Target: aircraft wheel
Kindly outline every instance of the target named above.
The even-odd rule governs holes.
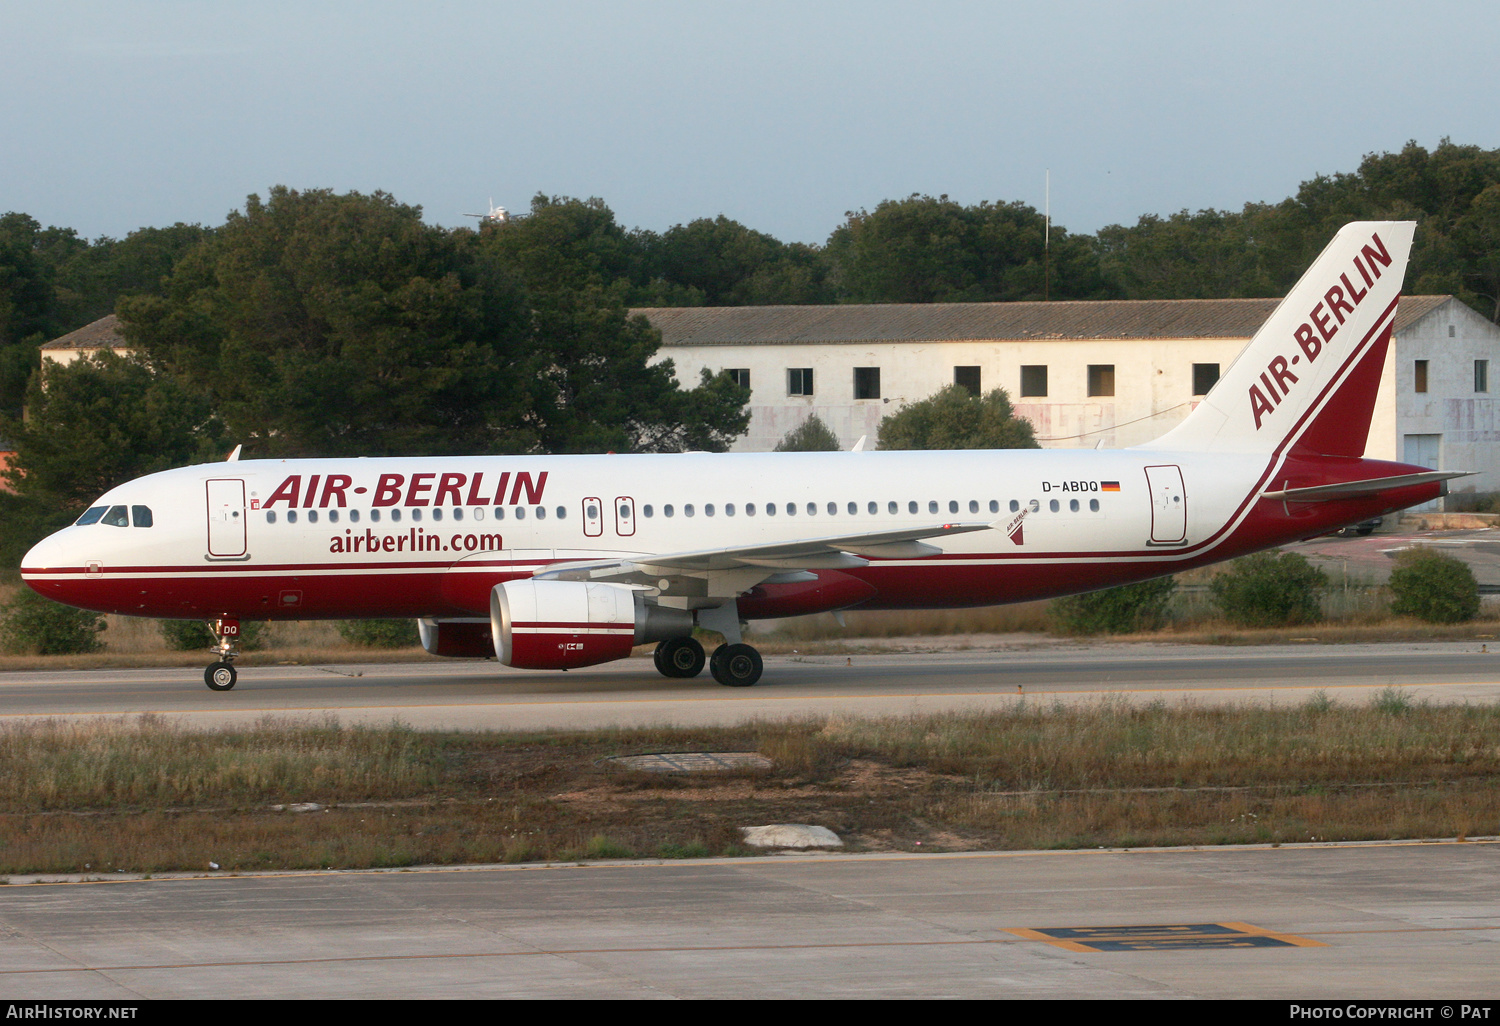
[[[657,669],[663,676],[678,678],[689,678],[697,676],[705,666],[706,658],[702,645],[693,637],[672,638],[659,643],[654,653],[654,661]]]
[[[211,664],[205,671],[204,676],[206,685],[211,689],[217,691],[227,691],[235,687],[237,676],[236,670],[231,663],[222,661]]]
[[[716,680],[725,686],[744,687],[753,685],[760,679],[763,669],[763,661],[757,650],[746,644],[721,645],[714,653],[710,661],[710,669]]]

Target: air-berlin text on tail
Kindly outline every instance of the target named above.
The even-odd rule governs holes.
[[[1338,284],[1332,284],[1324,291],[1322,300],[1313,306],[1306,318],[1293,332],[1296,345],[1289,358],[1283,355],[1274,356],[1258,376],[1260,382],[1249,385],[1248,394],[1256,430],[1261,428],[1264,416],[1273,412],[1299,381],[1298,374],[1291,369],[1305,358],[1309,365],[1317,360],[1324,346],[1329,343],[1382,275],[1382,269],[1390,266],[1393,260],[1378,233],[1372,233],[1370,242],[1363,245],[1353,260],[1353,269],[1338,274]]]
[[[548,471],[514,473],[508,471],[489,475],[493,480],[487,483],[485,471],[468,474],[461,472],[421,472],[408,475],[397,473],[381,473],[373,486],[355,486],[353,477],[344,474],[310,475],[294,474],[287,476],[262,503],[252,500],[252,508],[270,509],[282,501],[290,508],[343,508],[352,504],[385,507],[400,505],[408,507],[521,504],[533,505],[541,503],[548,476]],[[371,497],[367,500],[350,500],[349,495]]]

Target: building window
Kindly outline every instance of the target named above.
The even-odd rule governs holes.
[[[1428,390],[1428,360],[1416,360],[1414,363],[1414,393],[1426,393]]]
[[[750,372],[748,368],[729,368],[724,371],[729,377],[734,384],[747,389],[751,388],[750,379]]]
[[[1474,391],[1478,393],[1484,393],[1488,391],[1488,360],[1474,360]]]
[[[1193,396],[1206,396],[1219,379],[1220,375],[1220,365],[1216,363],[1193,363]]]
[[[1114,365],[1088,365],[1087,374],[1088,397],[1113,397],[1115,393],[1115,370]]]
[[[1048,393],[1048,369],[1046,365],[1021,365],[1020,397],[1046,397]]]
[[[814,395],[813,384],[813,370],[809,368],[791,368],[787,370],[788,386],[788,396],[810,396]]]
[[[881,399],[880,374],[880,367],[854,367],[853,372],[853,381],[854,399]]]
[[[977,397],[981,392],[981,368],[977,366],[954,366],[954,384],[963,389],[970,395]]]

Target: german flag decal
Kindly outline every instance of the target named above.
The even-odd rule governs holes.
[[[1107,492],[1116,492],[1120,491],[1120,485],[1118,481],[1101,481],[1100,486],[1101,490]]]

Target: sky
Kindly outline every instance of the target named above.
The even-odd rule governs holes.
[[[1363,155],[1441,141],[1500,148],[1500,61],[1494,58],[1500,6],[1492,2],[1048,2],[1044,3],[728,0],[323,2],[0,0],[0,211],[15,210],[93,238],[182,221],[214,225],[272,186],[384,192],[422,208],[427,222],[455,227],[493,203],[523,212],[535,194],[604,198],[624,226],[658,230],[719,213],[788,242],[823,243],[849,212],[915,193],[1046,206],[1049,170],[1052,222],[1080,233],[1144,216],[1284,199],[1313,175],[1356,171]]]

